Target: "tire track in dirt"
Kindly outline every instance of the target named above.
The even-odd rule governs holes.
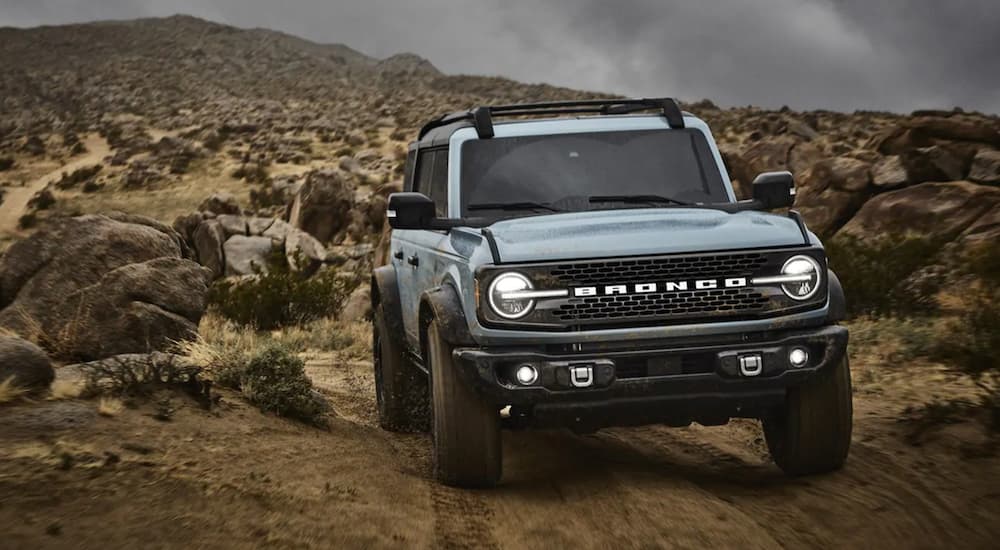
[[[940,497],[921,477],[878,450],[855,441],[848,463],[844,470],[823,476],[795,479],[784,478],[773,466],[755,466],[721,449],[712,440],[730,435],[726,429],[715,429],[697,434],[688,431],[646,427],[634,435],[638,443],[656,448],[666,455],[699,457],[704,461],[683,474],[716,498],[730,502],[754,517],[784,546],[838,546],[874,540],[897,541],[918,541],[929,546],[946,546],[954,543],[956,534],[987,541],[989,535],[980,522],[971,521]]]
[[[499,549],[500,545],[492,530],[494,515],[485,499],[476,492],[448,487],[431,480],[429,484],[434,512],[434,548],[478,548]]]

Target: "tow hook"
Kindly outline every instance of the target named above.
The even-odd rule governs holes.
[[[571,384],[577,388],[584,388],[589,387],[594,383],[593,367],[589,366],[569,366]]]
[[[762,373],[763,367],[763,359],[761,354],[748,354],[739,356],[739,366],[741,375],[745,377],[755,377]]]

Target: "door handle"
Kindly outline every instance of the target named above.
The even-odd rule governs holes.
[[[397,259],[402,260],[404,256],[404,254],[402,250],[398,250],[392,255]]]
[[[407,262],[411,265],[415,267],[419,265],[419,258],[415,255],[411,255],[413,256],[408,257]]]

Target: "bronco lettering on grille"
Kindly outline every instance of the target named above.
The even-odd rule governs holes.
[[[741,288],[749,286],[749,280],[744,277],[736,277],[732,278],[703,279],[684,281],[657,282],[576,287],[572,289],[572,297],[585,297],[623,295],[644,294],[663,292],[676,292],[692,290],[704,290]]]

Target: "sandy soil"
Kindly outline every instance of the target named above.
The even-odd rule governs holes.
[[[207,412],[182,395],[166,393],[113,418],[98,416],[96,401],[66,401],[16,405],[0,409],[0,524],[5,548],[375,547],[592,548],[623,547],[696,547],[745,548],[885,546],[915,548],[991,548],[1000,531],[1000,457],[974,454],[959,445],[981,436],[975,423],[944,427],[919,447],[906,443],[907,426],[897,420],[908,400],[895,389],[857,393],[854,446],[847,468],[833,475],[789,480],[769,463],[757,423],[741,421],[722,427],[612,429],[587,437],[561,432],[505,433],[505,477],[502,485],[493,491],[461,491],[431,482],[428,436],[388,434],[375,427],[370,364],[319,357],[308,364],[310,373],[339,412],[325,431],[261,414],[227,393],[217,409]],[[918,372],[904,385],[940,384],[938,372]],[[152,418],[167,397],[176,413],[168,423]]]

